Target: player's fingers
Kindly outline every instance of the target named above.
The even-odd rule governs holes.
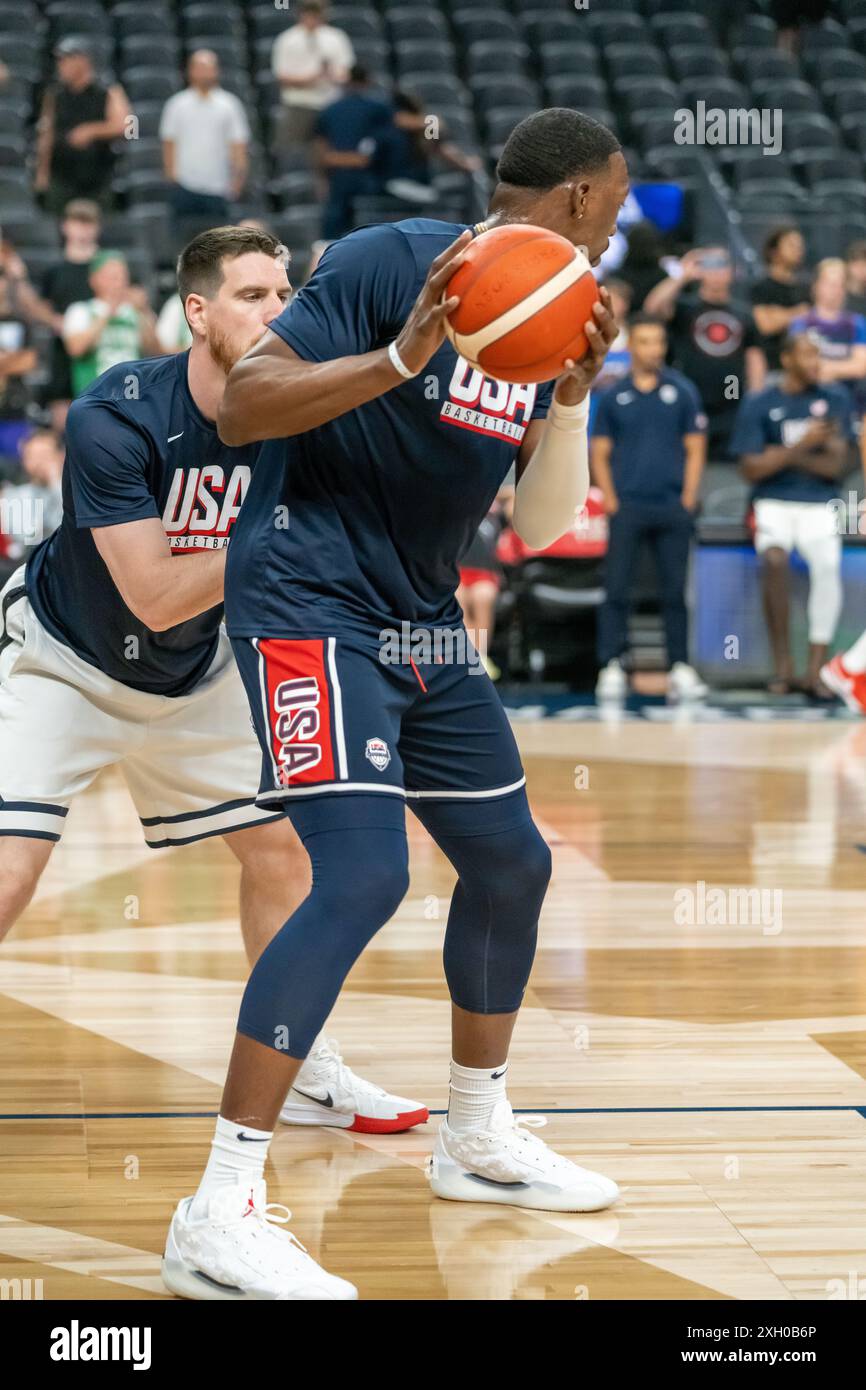
[[[457,253],[434,274],[429,274],[425,289],[432,297],[437,298],[455,272],[464,262],[465,256],[461,253]]]
[[[611,312],[602,305],[597,303],[592,307],[596,323],[606,344],[610,345],[614,340],[618,331],[616,322]]]
[[[589,350],[593,358],[600,361],[605,355],[608,345],[601,331],[597,325],[589,320],[585,326],[585,330],[589,345]]]
[[[450,296],[431,307],[425,320],[429,323],[437,323],[450,314],[458,305],[460,301],[459,296]]]
[[[432,261],[428,275],[428,282],[433,277],[438,274],[441,269],[447,265],[462,251],[467,247],[472,238],[471,228],[466,230],[448,246]]]

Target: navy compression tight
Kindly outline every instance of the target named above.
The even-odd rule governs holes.
[[[313,881],[310,894],[274,937],[252,970],[242,1001],[238,1029],[243,1034],[295,1057],[304,1058],[332,1009],[348,972],[369,941],[396,911],[408,889],[408,852],[403,798],[380,795],[337,794],[287,802],[288,813],[311,858]],[[524,789],[494,800],[412,801],[411,807],[458,874],[444,939],[444,970],[453,1001],[464,1010],[482,1014],[511,1013],[520,1007],[534,957],[539,913],[550,876],[550,852],[532,820]]]

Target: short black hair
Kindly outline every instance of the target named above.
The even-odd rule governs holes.
[[[178,290],[183,304],[190,293],[197,293],[209,298],[217,292],[223,280],[222,263],[224,259],[233,259],[245,254],[259,252],[274,259],[286,249],[274,235],[258,228],[243,227],[228,225],[205,230],[194,237],[181,252],[177,264],[177,276]]]
[[[777,250],[780,243],[787,236],[795,233],[800,234],[800,229],[794,222],[779,225],[767,235],[763,247],[763,259],[768,263]]]
[[[630,334],[634,329],[644,326],[651,326],[661,328],[667,336],[668,330],[668,324],[661,318],[645,312],[639,312],[629,318],[628,325],[628,330]]]
[[[507,140],[496,169],[497,181],[513,186],[537,189],[550,189],[578,174],[589,174],[600,170],[621,147],[618,140],[608,128],[591,116],[570,108],[555,107],[542,110],[527,117],[516,126]]]
[[[779,345],[779,353],[780,359],[794,351],[798,342],[805,337],[808,341],[809,334],[786,332],[782,338]]]

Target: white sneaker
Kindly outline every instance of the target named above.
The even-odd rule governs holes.
[[[595,690],[596,699],[600,701],[624,699],[628,692],[628,682],[626,674],[619,660],[614,658],[602,668],[599,673]]]
[[[445,1199],[504,1204],[538,1210],[561,1211],[596,1211],[607,1207],[617,1200],[620,1191],[614,1181],[581,1167],[552,1150],[528,1129],[544,1126],[546,1119],[540,1116],[521,1116],[517,1122],[507,1099],[496,1104],[488,1131],[454,1132],[443,1119],[433,1153],[428,1160],[427,1173],[434,1194]]]
[[[281,1122],[291,1124],[332,1126],[365,1133],[390,1133],[401,1132],[423,1123],[429,1118],[428,1108],[419,1102],[391,1094],[356,1075],[344,1062],[333,1039],[319,1037],[293,1083],[279,1117]]]
[[[690,664],[679,662],[673,665],[669,673],[668,686],[669,694],[675,698],[685,700],[698,700],[706,698],[709,693],[709,687],[703,682],[695,669]]]
[[[242,1301],[265,1300],[354,1300],[359,1291],[350,1283],[323,1270],[290,1232],[275,1229],[274,1223],[283,1225],[292,1215],[282,1204],[266,1205],[266,1182],[262,1180],[252,1185],[244,1182],[213,1195],[206,1218],[195,1220],[189,1215],[193,1197],[184,1198],[178,1205],[169,1230],[162,1266],[162,1280],[171,1292],[189,1299]]]

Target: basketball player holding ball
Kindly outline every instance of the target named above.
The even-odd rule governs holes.
[[[314,887],[255,964],[245,992],[212,1152],[197,1192],[179,1204],[168,1236],[162,1276],[171,1291],[197,1299],[352,1299],[354,1285],[322,1269],[286,1232],[266,1203],[263,1173],[268,1146],[287,1090],[363,947],[397,909],[408,888],[405,810],[407,802],[458,873],[444,941],[444,967],[453,1003],[450,1105],[427,1169],[436,1196],[566,1212],[601,1210],[618,1198],[616,1183],[557,1154],[515,1120],[506,1096],[508,1047],[533,960],[538,918],[550,875],[550,853],[532,820],[516,743],[493,684],[461,644],[462,620],[454,598],[458,561],[517,455],[514,526],[530,546],[542,549],[569,528],[588,488],[586,424],[589,388],[616,333],[606,294],[564,335],[548,285],[586,300],[585,266],[557,238],[599,263],[628,190],[627,166],[615,137],[603,125],[573,110],[551,108],[518,124],[504,148],[486,224],[471,229],[422,218],[360,229],[328,247],[313,277],[229,376],[217,426],[224,444],[264,442],[229,551],[226,596],[227,623],[264,756],[259,806],[284,808],[310,855]],[[512,225],[557,234],[526,237],[527,254],[504,282],[527,285],[522,307],[492,287],[486,308],[471,286],[484,283],[469,248],[483,247],[485,233]],[[396,646],[403,622],[412,630],[410,653]],[[462,279],[475,320],[460,313]],[[445,329],[471,356],[458,357]]]

